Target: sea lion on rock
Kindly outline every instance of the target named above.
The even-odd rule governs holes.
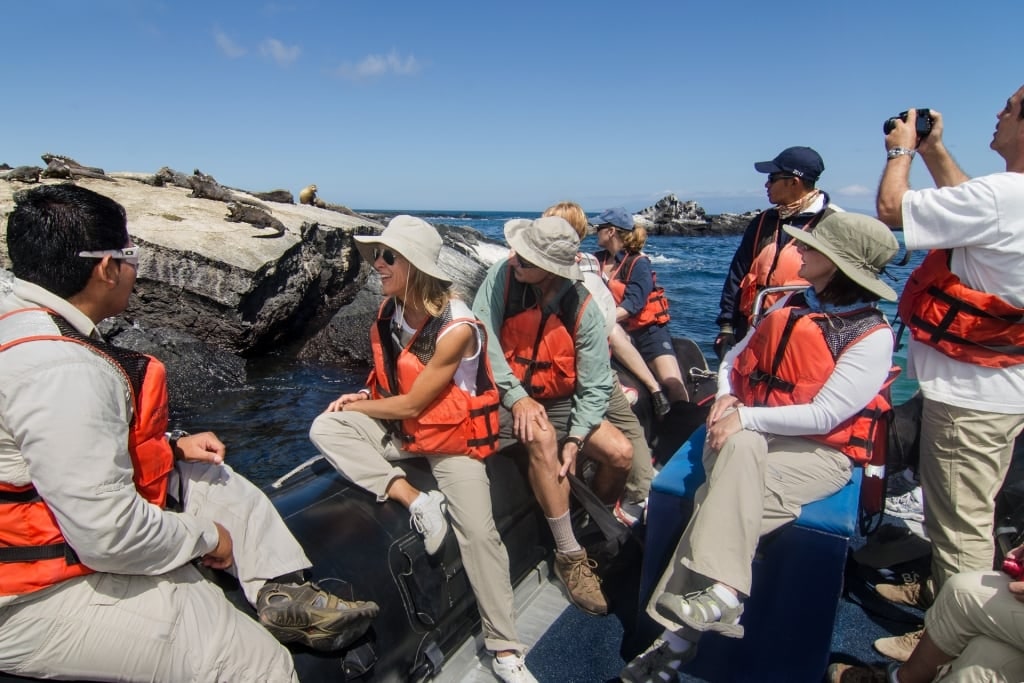
[[[311,184],[300,190],[299,197],[300,204],[312,205],[316,205],[317,196],[316,195],[318,190],[317,185]]]
[[[253,235],[258,238],[270,238],[283,236],[287,230],[282,222],[271,215],[266,211],[260,208],[235,201],[230,201],[227,206],[228,214],[225,220],[232,222],[244,222],[259,228],[268,227],[275,229],[277,234],[269,235]]]
[[[9,181],[16,181],[28,183],[38,183],[43,169],[37,166],[18,166],[3,175],[3,178]]]

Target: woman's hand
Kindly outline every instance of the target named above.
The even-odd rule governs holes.
[[[729,411],[708,427],[708,431],[707,442],[710,447],[716,450],[720,450],[729,437],[743,430],[743,426],[737,408],[730,408]]]
[[[717,398],[709,412],[706,423],[709,429],[716,422],[729,410],[740,406],[741,405],[737,397],[731,394],[727,394]]]
[[[337,399],[329,404],[325,412],[336,412],[343,411],[345,405],[358,401],[367,400],[370,396],[365,392],[358,392],[354,393],[344,394]]]

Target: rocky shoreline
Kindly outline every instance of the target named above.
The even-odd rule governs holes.
[[[300,193],[311,203],[295,203],[289,190],[252,192],[224,186],[197,170],[190,176],[165,167],[154,173],[108,173],[57,155],[42,155],[48,167],[19,167],[0,174],[0,224],[5,225],[17,192],[40,183],[73,182],[106,195],[126,206],[131,237],[143,248],[135,291],[124,315],[104,323],[104,331],[115,344],[154,354],[167,363],[175,401],[187,402],[190,396],[245,382],[245,359],[271,354],[351,367],[365,367],[371,360],[367,330],[381,302],[380,277],[357,256],[353,236],[382,231],[388,214],[363,215],[341,206],[315,201],[315,185]],[[506,248],[470,228],[438,226],[445,243],[440,261],[463,295],[472,296],[489,265],[506,254]],[[695,202],[680,202],[671,195],[638,214],[656,235],[731,234],[740,221],[731,217],[708,217]],[[11,285],[6,240],[0,241],[0,290]]]

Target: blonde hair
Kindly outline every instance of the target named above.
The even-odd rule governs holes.
[[[439,317],[451,299],[451,284],[422,272],[409,263],[409,268],[405,296],[402,302],[408,307],[414,309],[421,308],[430,316]],[[410,299],[415,297],[415,301]]]
[[[627,231],[616,228],[616,230],[623,242],[625,250],[633,254],[637,254],[641,252],[646,242],[647,236],[646,230],[640,225],[636,225],[632,231]]]
[[[541,217],[559,217],[564,219],[575,229],[579,236],[581,241],[587,236],[589,228],[589,222],[583,209],[579,204],[572,202],[561,202],[547,208]]]

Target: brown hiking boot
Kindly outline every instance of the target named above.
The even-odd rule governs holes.
[[[565,553],[556,552],[554,565],[555,571],[558,577],[566,587],[570,601],[586,613],[597,615],[605,615],[608,611],[607,601],[601,590],[599,578],[594,574],[593,569],[597,566],[596,562],[588,558],[585,549]]]
[[[920,641],[924,632],[924,628],[899,636],[888,637],[875,640],[873,646],[877,651],[885,656],[900,662],[906,662]]]
[[[874,589],[878,595],[888,601],[898,605],[907,606],[927,611],[934,601],[934,588],[930,578],[923,583],[918,582],[899,584],[877,584]]]
[[[364,634],[379,611],[379,606],[373,601],[346,601],[310,582],[300,584],[268,582],[258,592],[257,611],[260,623],[282,643],[299,642],[319,651],[330,651],[343,648]]]

